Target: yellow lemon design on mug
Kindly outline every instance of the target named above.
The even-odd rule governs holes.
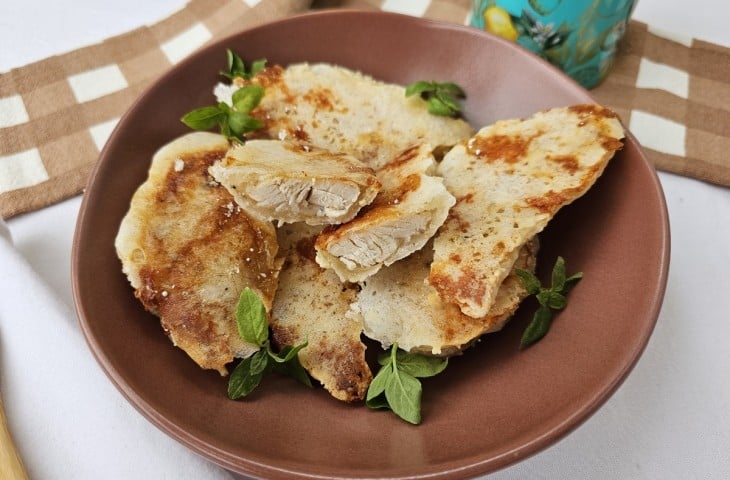
[[[483,14],[485,22],[485,30],[495,34],[511,41],[516,41],[519,35],[513,24],[509,13],[505,10],[497,6],[493,6],[486,9]]]

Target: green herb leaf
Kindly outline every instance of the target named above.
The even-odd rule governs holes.
[[[422,387],[420,381],[411,375],[396,368],[387,380],[385,388],[385,396],[390,407],[395,414],[412,424],[418,424],[421,420],[421,405]]]
[[[298,355],[294,355],[290,360],[280,363],[276,361],[269,363],[269,366],[275,371],[283,375],[286,375],[293,378],[300,383],[312,389],[312,381],[309,377],[309,375],[300,362]],[[279,351],[279,356],[287,356],[290,350],[297,348],[287,345]]]
[[[448,364],[448,358],[431,357],[398,350],[396,354],[396,358],[397,366],[399,370],[415,377],[421,378],[430,377],[442,372]]]
[[[239,112],[248,113],[252,111],[260,102],[264,95],[264,88],[259,85],[246,85],[235,91],[232,96],[232,102],[234,109]]]
[[[387,381],[393,372],[393,368],[389,365],[388,366],[380,369],[369,385],[366,397],[366,403],[369,407],[373,408],[370,403],[374,399],[384,393]],[[379,401],[377,408],[383,408],[382,404]],[[387,402],[385,406],[387,407]]]
[[[370,399],[366,400],[366,406],[371,409],[375,410],[380,409],[390,409],[389,405],[384,392]]]
[[[405,96],[408,97],[418,94],[419,95],[426,93],[434,92],[436,89],[436,83],[432,82],[424,81],[416,81],[406,87],[405,92]]]
[[[437,98],[447,107],[454,113],[460,111],[461,106],[457,100],[450,94],[442,90],[440,90],[435,93],[435,98]]]
[[[286,363],[291,361],[297,357],[299,351],[308,345],[308,342],[305,342],[294,347],[290,346],[285,346],[278,354],[273,352],[270,347],[266,349],[269,355],[275,362],[280,363]]]
[[[575,274],[574,274],[566,279],[565,282],[563,289],[563,293],[567,294],[570,290],[576,284],[581,280],[583,276],[583,272],[579,272]]]
[[[246,113],[234,111],[228,115],[228,125],[234,137],[233,140],[239,140],[243,135],[245,133],[261,128],[262,124],[260,121],[250,116]]]
[[[232,107],[221,101],[217,106],[207,106],[196,109],[183,116],[181,120],[185,125],[196,130],[208,130],[218,125],[220,133],[232,141],[241,143],[245,141],[244,134],[262,128],[262,122],[248,115],[260,102],[264,95],[264,87],[257,85],[245,85],[234,92],[232,99]],[[264,68],[266,63],[265,59],[254,61],[251,66],[251,71],[247,72],[243,60],[228,48],[227,55],[228,70],[220,73],[229,78],[241,77],[245,79],[249,79]]]
[[[246,287],[241,294],[236,309],[236,318],[239,334],[246,341],[260,347],[264,346],[268,339],[268,322],[265,307],[259,296],[248,287]]]
[[[311,380],[307,372],[301,364],[298,356],[295,356],[291,361],[284,363],[284,371],[288,376],[292,377],[307,387],[312,388]]]
[[[385,366],[390,364],[394,361],[393,348],[397,348],[397,342],[392,348],[386,351],[381,352],[378,356],[378,362],[381,366]]]
[[[267,61],[266,59],[260,59],[252,62],[250,72],[250,76],[254,76],[264,69],[266,65]]]
[[[265,355],[263,350],[259,350],[250,357],[251,359],[250,372],[254,375],[263,374],[267,367],[269,363],[269,359],[268,355]]]
[[[218,124],[225,115],[217,106],[208,106],[195,109],[183,116],[180,120],[187,126],[195,130],[209,130]]]
[[[565,262],[562,256],[558,256],[555,264],[552,271],[551,280],[551,289],[558,292],[562,291],[564,287],[566,279],[566,271]]]
[[[415,354],[398,349],[398,344],[394,343],[390,350],[379,355],[378,361],[381,367],[369,386],[366,398],[366,405],[372,409],[390,408],[396,415],[409,422],[414,424],[421,423],[421,408],[422,386],[417,377],[429,377],[437,374],[444,370],[448,363],[447,359],[431,357]]]
[[[231,49],[227,49],[226,53],[227,57],[227,71],[219,73],[224,76],[230,79],[238,77],[246,79],[250,79],[264,68],[266,64],[266,60],[264,59],[255,60],[251,65],[250,71],[247,71],[244,61],[235,53]]]
[[[465,98],[466,95],[463,89],[458,85],[454,83],[450,82],[446,82],[444,83],[438,83],[437,86],[439,91],[450,94],[450,95],[458,97]]]
[[[551,290],[547,290],[543,289],[535,296],[540,304],[541,305],[547,307],[554,310],[559,310],[563,309],[566,305],[567,300],[564,295],[558,292]]]
[[[269,338],[267,315],[263,302],[254,291],[247,287],[242,292],[236,307],[236,318],[239,334],[243,339],[260,347],[253,355],[241,361],[232,372],[229,379],[228,390],[229,398],[234,399],[247,395],[258,386],[264,374],[271,370],[291,376],[305,385],[311,387],[311,381],[308,374],[301,364],[298,355],[301,350],[307,346],[306,341],[296,346],[285,346],[277,353],[272,350]]]
[[[450,106],[446,104],[439,98],[435,96],[427,98],[427,106],[428,112],[434,115],[441,116],[450,116],[455,112]]]
[[[228,397],[234,401],[249,394],[260,384],[262,378],[268,361],[267,356],[264,352],[258,351],[251,356],[242,360],[233,371],[230,376],[228,386]]]
[[[531,322],[523,333],[520,343],[520,348],[523,349],[533,344],[544,337],[548,332],[552,322],[552,311],[547,307],[541,305],[535,313]]]
[[[429,113],[441,116],[456,116],[461,110],[461,106],[457,98],[465,98],[464,90],[456,84],[451,82],[440,83],[431,81],[416,81],[405,87],[405,96],[419,95],[426,100]]]
[[[540,290],[541,286],[539,279],[531,272],[524,270],[520,269],[516,269],[515,272],[521,280],[529,295],[537,294]]]
[[[227,114],[221,121],[219,127],[220,125],[220,132],[221,134],[229,139],[235,139],[235,136],[230,127],[229,122],[229,117]]]
[[[245,69],[245,65],[242,59],[235,53],[230,49],[226,49],[227,60],[227,64],[228,68],[227,72],[221,72],[222,75],[228,78],[232,79],[236,77],[245,77],[246,73]]]
[[[583,276],[582,271],[566,278],[565,260],[559,256],[552,270],[550,288],[544,288],[537,277],[533,273],[523,270],[517,269],[516,273],[521,280],[529,295],[534,295],[540,306],[535,313],[531,322],[523,333],[520,343],[521,350],[533,344],[545,336],[551,326],[553,311],[565,309],[567,302],[566,296],[569,291]]]

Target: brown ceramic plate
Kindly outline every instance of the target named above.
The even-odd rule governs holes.
[[[423,424],[413,427],[386,411],[371,411],[361,405],[346,405],[331,398],[322,388],[310,390],[285,377],[267,377],[257,391],[244,401],[232,402],[226,398],[226,380],[215,372],[201,370],[167,340],[156,319],[141,308],[123,274],[112,243],[134,190],[145,180],[151,156],[162,145],[187,130],[178,120],[186,111],[212,102],[211,89],[224,65],[226,46],[250,60],[265,57],[272,63],[327,61],[358,69],[383,80],[404,83],[420,79],[451,80],[463,86],[468,94],[465,115],[477,127],[498,119],[523,116],[548,107],[592,101],[588,94],[553,68],[504,41],[472,29],[392,14],[345,12],[319,12],[288,19],[243,32],[207,48],[181,63],[144,93],[120,122],[103,151],[83,199],[73,249],[73,286],[78,315],[91,350],[116,387],[152,423],[199,454],[230,469],[247,475],[281,478],[453,478],[476,475],[499,469],[548,447],[588,418],[616,389],[636,363],[655,325],[665,288],[669,248],[668,222],[663,196],[656,176],[632,136],[588,195],[561,211],[543,234],[538,273],[545,279],[557,255],[565,256],[570,273],[583,270],[586,278],[572,291],[568,308],[556,318],[550,333],[541,343],[521,353],[516,345],[535,305],[526,305],[502,332],[485,337],[478,345],[452,361],[445,374],[424,381]]]

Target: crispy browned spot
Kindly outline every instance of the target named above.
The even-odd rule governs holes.
[[[577,114],[583,116],[589,115],[602,117],[607,118],[615,118],[616,114],[612,111],[610,109],[593,104],[577,104],[579,105],[574,105],[568,108],[568,110]]]
[[[467,142],[467,149],[468,153],[489,162],[500,160],[509,163],[517,163],[526,153],[532,138],[525,139],[525,138],[518,136],[498,135],[484,136],[477,135]]]
[[[453,209],[451,209],[448,214],[447,218],[444,225],[449,224],[449,229],[457,230],[463,233],[467,233],[467,232],[470,227],[470,223],[461,216],[458,212]]]
[[[334,390],[338,391],[338,396],[340,400],[351,402],[363,399],[372,376],[368,368],[363,368],[363,360],[365,353],[365,345],[361,342],[343,340],[347,344],[335,343],[322,339],[317,346],[317,352],[314,356],[310,353],[306,363],[313,365],[329,365],[328,371],[333,375],[332,381]]]
[[[225,154],[224,150],[218,151],[207,151],[192,155],[187,155],[183,158],[179,158],[184,162],[184,168],[182,172],[176,172],[172,169],[168,172],[163,187],[156,191],[156,201],[161,202],[173,202],[184,199],[187,192],[201,184],[207,184],[212,181],[207,172],[208,168],[217,160],[221,159]]]
[[[443,303],[441,306],[441,313],[435,321],[442,331],[444,344],[449,345],[454,345],[454,339],[463,337],[463,331],[473,329],[475,325],[481,325],[488,319],[487,317],[476,319],[462,314],[458,306],[459,305]],[[450,351],[447,348],[446,352]]]
[[[472,301],[480,306],[485,292],[485,287],[479,275],[472,269],[467,267],[462,269],[462,275],[454,281],[451,276],[433,270],[430,272],[428,282],[437,290],[442,301],[446,303],[450,303],[461,304],[460,299]]]
[[[580,166],[577,157],[573,155],[563,155],[559,156],[554,156],[548,157],[548,160],[558,164],[564,169],[568,172],[572,174],[578,170]]]
[[[394,205],[400,203],[410,193],[415,191],[419,188],[421,181],[421,176],[418,174],[413,174],[408,176],[394,189],[390,189],[377,196],[373,203],[376,205]]]
[[[500,241],[493,246],[492,250],[492,254],[496,256],[500,256],[505,251],[506,247],[507,246],[503,243],[505,242]]]
[[[601,146],[606,150],[610,152],[614,152],[621,149],[623,146],[623,141],[610,137],[604,137],[601,142]]]
[[[398,156],[389,162],[379,170],[385,172],[389,170],[394,170],[399,169],[402,165],[406,164],[412,160],[418,155],[420,147],[419,145],[414,145],[401,152]]]
[[[275,344],[281,348],[284,346],[292,346],[297,345],[302,337],[302,335],[294,325],[290,325],[285,327],[272,320],[271,327],[273,340]]]
[[[309,134],[303,129],[301,125],[298,125],[294,130],[289,132],[298,140],[302,142],[310,141],[309,140]]]
[[[281,83],[282,76],[284,75],[284,68],[280,65],[271,65],[261,70],[251,81],[237,76],[233,81],[234,84],[239,86],[250,85],[251,83],[255,83],[264,87],[270,87],[279,83]]]
[[[473,203],[474,198],[474,194],[475,193],[471,192],[463,196],[456,199],[457,204],[458,203]]]
[[[317,109],[322,110],[330,111],[334,110],[334,106],[332,98],[334,93],[328,88],[320,88],[318,89],[313,89],[304,94],[302,99],[314,105]]]
[[[565,203],[570,197],[570,193],[567,191],[556,192],[551,190],[544,195],[543,196],[527,198],[526,201],[527,205],[538,210],[543,213],[552,214]]]

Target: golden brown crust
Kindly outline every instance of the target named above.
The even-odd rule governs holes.
[[[307,340],[308,345],[300,351],[299,358],[305,369],[329,391],[332,396],[340,400],[350,402],[364,399],[373,375],[365,359],[365,345],[361,342],[362,322],[360,316],[350,308],[356,298],[358,288],[354,285],[341,282],[334,272],[320,268],[314,260],[314,240],[317,230],[299,224],[282,227],[279,233],[282,249],[286,249],[286,260],[281,272],[279,290],[274,301],[271,317],[271,326],[275,343],[280,346],[299,344]]]
[[[251,114],[264,123],[264,128],[250,134],[248,138],[279,138],[296,139],[333,151],[344,151],[376,169],[382,166],[411,145],[427,142],[435,147],[450,146],[469,137],[474,131],[463,119],[435,116],[428,113],[426,102],[418,96],[406,97],[404,87],[377,81],[372,78],[339,66],[319,63],[315,64],[293,64],[284,68],[275,65],[265,68],[250,80],[236,79],[235,84],[240,87],[251,82],[266,87],[266,95]]]
[[[517,253],[525,241],[539,233],[560,208],[583,195],[602,173],[609,160],[622,145],[623,128],[613,112],[598,105],[576,105],[539,112],[528,119],[503,120],[484,128],[466,142],[455,147],[445,156],[439,167],[447,187],[458,200],[435,240],[435,255],[428,281],[437,290],[443,302],[459,305],[463,313],[476,318],[486,315],[494,300],[497,290],[517,258]],[[454,253],[460,254],[460,261],[454,261]]]
[[[187,138],[179,139],[162,149],[155,157],[149,178],[134,195],[129,212],[123,221],[116,242],[117,252],[138,298],[147,309],[160,317],[162,326],[172,341],[202,367],[226,374],[226,365],[236,357],[250,355],[256,349],[239,338],[235,320],[235,308],[240,292],[247,286],[254,288],[270,309],[276,287],[279,266],[275,233],[272,225],[252,218],[235,205],[232,198],[225,189],[213,181],[207,172],[209,166],[224,155],[228,147],[227,142],[211,134],[191,134]]]
[[[443,302],[434,288],[426,283],[433,254],[430,244],[409,257],[377,273],[366,282],[358,298],[359,309],[363,316],[365,334],[387,347],[397,342],[400,348],[425,355],[446,356],[456,355],[469,346],[483,334],[500,330],[512,316],[527,293],[519,278],[513,271],[506,278],[500,287],[494,304],[486,315],[476,318],[463,314],[458,305]],[[536,237],[527,242],[520,252],[514,267],[534,272],[539,244]]]

